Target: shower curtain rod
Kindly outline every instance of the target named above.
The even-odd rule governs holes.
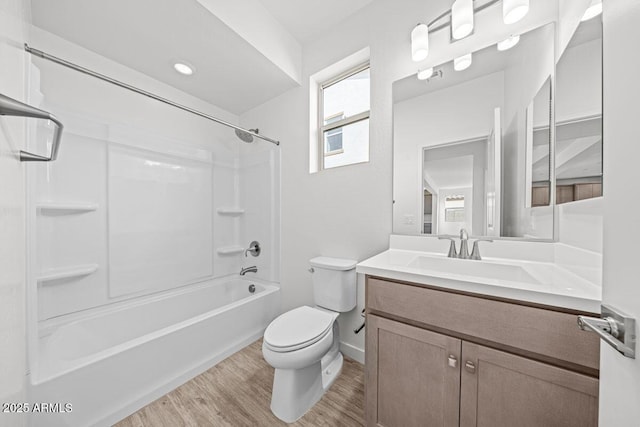
[[[280,142],[252,131],[232,124],[223,120],[191,108],[177,103],[144,90],[104,75],[75,64],[31,47],[26,42],[24,46],[25,51],[39,57],[102,80],[131,91],[145,96],[166,104],[180,109],[242,132],[272,143],[279,146]]]

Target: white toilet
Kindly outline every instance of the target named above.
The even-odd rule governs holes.
[[[302,306],[289,311],[274,319],[265,331],[262,350],[265,359],[275,370],[271,404],[271,410],[280,419],[288,423],[296,421],[318,402],[341,372],[343,357],[339,350],[339,336],[337,318],[340,312],[348,312],[356,306],[356,279],[355,266],[357,261],[324,257],[318,257],[310,260],[312,274],[315,307]]]

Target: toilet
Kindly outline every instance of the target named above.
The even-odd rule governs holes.
[[[340,312],[350,312],[356,305],[356,277],[355,266],[357,261],[352,260],[324,257],[310,259],[315,307],[303,306],[291,310],[275,318],[265,330],[262,349],[264,358],[275,370],[271,404],[271,410],[278,418],[288,423],[296,421],[318,402],[340,374],[343,362],[343,357],[339,350],[339,335],[337,318]]]

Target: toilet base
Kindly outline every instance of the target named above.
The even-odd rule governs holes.
[[[343,363],[343,357],[341,352],[329,352],[323,359],[306,368],[298,369],[276,369],[274,379],[271,404],[271,411],[281,420],[288,423],[294,422],[300,418],[319,401],[341,372]]]

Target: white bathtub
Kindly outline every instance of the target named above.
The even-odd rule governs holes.
[[[80,313],[60,321],[49,322],[41,331],[37,352],[38,356],[31,373],[30,402],[72,404],[72,412],[41,414],[32,414],[32,426],[75,426],[110,425],[161,396],[187,380],[211,367],[226,357],[261,337],[268,323],[280,313],[279,288],[273,284],[244,278],[228,278],[220,281],[213,281],[158,295],[94,310],[87,314]],[[255,284],[255,292],[251,294],[248,287]]]

